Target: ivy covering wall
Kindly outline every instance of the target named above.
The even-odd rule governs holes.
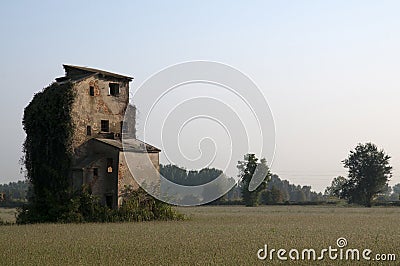
[[[20,213],[20,220],[24,219],[31,222],[47,222],[56,221],[66,210],[65,203],[69,201],[69,186],[68,177],[72,158],[71,143],[73,132],[73,125],[71,117],[71,111],[74,95],[71,83],[58,84],[54,83],[35,95],[33,99],[25,109],[22,123],[26,134],[26,138],[23,146],[24,156],[23,160],[25,165],[27,178],[33,186],[33,194],[28,200],[28,205]]]

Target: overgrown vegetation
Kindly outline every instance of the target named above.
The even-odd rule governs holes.
[[[128,186],[125,190],[124,197],[121,207],[118,209],[112,209],[99,203],[98,198],[92,195],[90,191],[87,187],[82,187],[84,189],[74,192],[70,200],[64,204],[67,211],[62,214],[56,221],[62,223],[75,223],[98,222],[136,222],[158,220],[184,220],[185,216],[176,211],[172,206],[158,200],[151,196],[141,188],[134,190]],[[32,223],[31,216],[25,211],[21,211],[17,219],[17,224],[25,224]]]
[[[183,220],[185,217],[172,208],[173,207],[160,201],[147,194],[142,188],[135,190],[129,187],[125,188],[123,203],[119,209],[112,209],[99,203],[97,197],[93,196],[87,187],[83,187],[83,189],[75,192],[70,200],[66,204],[67,211],[56,222],[68,223],[97,222],[133,222],[157,220]],[[17,218],[17,223],[29,223],[29,219],[23,220],[25,217],[21,215]]]
[[[117,215],[116,216],[119,221],[140,221],[163,220],[181,220],[185,219],[185,216],[176,211],[172,206],[165,203],[151,196],[145,191],[141,188],[134,190],[129,187],[125,189],[125,194],[123,202],[121,206],[117,211]]]
[[[63,214],[68,212],[68,206],[64,203],[69,202],[70,197],[68,177],[72,156],[70,148],[73,131],[73,125],[71,117],[71,111],[74,95],[71,83],[65,83],[61,85],[57,83],[54,83],[35,95],[33,99],[25,109],[23,119],[23,127],[26,133],[26,138],[23,146],[24,156],[23,160],[25,165],[27,179],[32,185],[32,194],[28,199],[28,204],[23,207],[20,211],[20,220],[34,222],[56,222]]]

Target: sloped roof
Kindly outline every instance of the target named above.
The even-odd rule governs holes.
[[[87,75],[100,74],[107,76],[110,76],[115,78],[124,79],[131,81],[133,80],[133,77],[131,77],[119,74],[97,69],[86,67],[71,65],[63,64],[63,66],[66,72],[66,73],[68,77],[68,74],[69,70],[73,69],[88,73],[87,74]]]
[[[122,151],[126,151],[145,152],[150,152],[148,153],[156,152],[160,152],[161,150],[149,144],[139,140],[135,139],[124,139],[123,142],[120,140],[112,139],[96,138],[94,139],[98,141],[107,144],[116,148]]]

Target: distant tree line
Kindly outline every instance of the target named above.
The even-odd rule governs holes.
[[[190,186],[196,186],[208,183],[217,178],[218,176],[223,175],[223,171],[215,168],[204,168],[200,170],[188,170],[182,167],[177,166],[169,164],[165,165],[160,164],[160,174],[170,181],[177,184],[181,185]]]
[[[264,205],[287,204],[298,204],[317,203],[317,202],[321,203],[327,200],[327,197],[320,192],[319,193],[312,190],[311,186],[303,186],[292,184],[286,180],[281,180],[277,174],[272,174],[270,180],[266,183],[266,187],[262,190],[259,196],[258,203]],[[225,199],[230,202],[233,202],[242,200],[242,192],[243,188],[241,182],[239,182],[226,194]]]
[[[225,175],[222,170],[214,168],[204,168],[200,170],[188,170],[182,167],[177,166],[169,164],[165,165],[160,164],[160,174],[166,179],[176,184],[186,186],[198,186],[206,184],[212,181],[221,176],[222,180],[219,184],[207,189],[203,189],[201,195],[174,195],[176,202],[181,202],[185,204],[191,204],[195,205],[201,203],[203,199],[208,198],[212,195],[225,195],[224,187],[229,187],[233,186],[236,182],[235,178],[230,178]],[[161,193],[169,193],[169,184],[162,179],[161,184]],[[221,201],[222,197],[213,201],[217,203]],[[223,187],[220,186],[223,184]]]
[[[348,177],[339,176],[333,179],[331,185],[327,187],[324,194],[312,191],[310,186],[303,186],[291,184],[286,180],[281,180],[278,175],[270,173],[264,158],[260,160],[253,154],[246,154],[243,161],[238,161],[239,180],[224,176],[232,185],[232,189],[210,204],[244,204],[248,206],[255,206],[259,204],[283,204],[338,203],[342,200],[350,204],[359,204],[367,207],[384,202],[400,202],[400,183],[390,187],[388,182],[392,175],[392,168],[389,163],[390,156],[371,143],[360,144],[350,152],[348,157],[341,162],[348,171]],[[189,170],[173,165],[161,165],[160,172],[167,179],[177,184],[192,186],[208,183],[224,173],[216,168],[204,168],[199,171]],[[254,179],[258,180],[257,187],[251,187]]]
[[[269,170],[265,171],[265,180],[259,187],[255,194],[248,194],[248,184],[252,176],[248,170],[255,170],[258,164],[264,165],[264,169],[268,169],[264,160],[259,160],[253,155],[246,155],[243,161],[239,163],[239,170],[242,174],[241,179],[237,180],[231,177],[224,175],[222,170],[213,168],[204,168],[200,170],[190,170],[174,165],[160,165],[160,172],[163,177],[177,184],[189,186],[195,186],[205,184],[212,181],[222,174],[232,186],[232,189],[215,201],[210,203],[215,205],[222,204],[224,205],[229,204],[245,204],[250,206],[254,206],[260,204],[280,204],[301,203],[322,201],[326,199],[324,195],[311,190],[311,186],[305,186],[295,185],[286,180],[281,180],[277,174],[269,174]],[[243,175],[248,173],[247,181],[243,181]],[[248,164],[252,169],[245,170]],[[191,199],[195,202],[201,199]],[[247,196],[246,200],[243,199]]]
[[[265,204],[288,202],[296,202],[300,203],[305,202],[309,202],[324,201],[325,199],[324,195],[320,192],[318,193],[311,190],[311,186],[302,185],[304,186],[292,184],[286,180],[281,180],[278,175],[272,175],[271,181],[267,183],[267,187],[262,196],[262,202]]]
[[[18,181],[16,182],[11,182],[7,184],[0,184],[0,195],[1,193],[0,202],[0,206],[9,204],[10,203],[21,203],[26,202],[29,191],[29,183],[26,181]]]

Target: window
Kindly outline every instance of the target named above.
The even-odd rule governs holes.
[[[96,177],[98,176],[98,168],[93,168],[93,176]]]
[[[113,165],[113,159],[111,158],[107,158],[107,171],[108,173],[112,173],[113,171],[112,167]]]
[[[128,124],[123,122],[122,120],[120,123],[121,131],[121,133],[128,133]]]
[[[87,126],[86,130],[86,134],[87,136],[91,136],[91,126]]]
[[[106,195],[105,198],[106,202],[106,206],[110,208],[114,207],[113,206],[113,196],[111,195]]]
[[[101,131],[104,132],[109,132],[109,120],[101,120]]]
[[[94,86],[90,86],[89,90],[89,94],[90,96],[94,96]]]
[[[119,84],[117,83],[109,83],[109,95],[116,96],[120,95],[119,94]]]

